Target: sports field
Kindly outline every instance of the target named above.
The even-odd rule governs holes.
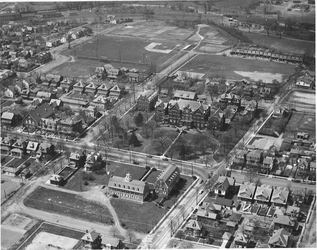
[[[180,42],[177,42],[154,39],[147,39],[131,37],[109,36],[98,36],[91,41],[83,45],[76,49],[75,55],[78,57],[82,56],[87,57],[93,57],[103,59],[119,61],[126,62],[149,64],[155,61],[158,66],[168,59],[173,55],[177,53],[178,49],[177,48],[181,49]],[[162,47],[166,46],[170,48],[173,48],[170,53],[151,52],[144,48],[154,42],[160,43]]]
[[[271,79],[281,80],[282,79],[287,79],[289,75],[293,73],[295,66],[293,65],[279,63],[261,60],[245,59],[239,58],[227,57],[219,55],[199,55],[185,65],[179,70],[184,71],[191,71],[201,73],[212,74],[216,74],[224,77],[228,79],[242,79],[247,77],[252,80],[258,80],[259,77],[257,76],[256,72],[259,73],[262,80],[265,80],[266,75]]]

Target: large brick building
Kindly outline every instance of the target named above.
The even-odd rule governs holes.
[[[162,198],[168,197],[168,196],[174,187],[178,182],[180,178],[180,172],[179,168],[175,165],[170,165],[169,167],[165,169],[165,171],[160,174],[154,184],[155,191],[158,196]]]
[[[137,106],[136,106],[138,110],[146,111],[150,111],[154,110],[155,104],[157,102],[158,98],[158,94],[156,91],[152,90],[145,90],[147,91],[142,92],[137,100]]]

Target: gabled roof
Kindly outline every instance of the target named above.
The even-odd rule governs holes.
[[[96,86],[94,82],[90,82],[87,86],[86,84],[86,88],[91,88],[96,89]]]
[[[273,223],[281,224],[282,225],[293,226],[295,225],[295,221],[294,220],[293,221],[291,217],[284,215],[282,215],[278,214],[276,218],[273,219]]]
[[[14,113],[10,112],[4,112],[1,117],[1,119],[12,120],[14,116]]]
[[[224,232],[223,236],[222,237],[223,240],[230,240],[232,236],[232,234],[228,232]]]
[[[235,237],[234,241],[239,242],[246,243],[250,242],[249,241],[248,237],[241,232],[238,232]]]
[[[197,216],[200,217],[206,218],[214,220],[216,220],[217,216],[217,214],[213,212],[208,211],[203,209],[198,209],[196,213]]]
[[[127,181],[126,177],[124,177],[112,176],[109,180],[108,187],[110,188],[114,188],[123,190],[127,190],[142,194],[144,193],[145,189],[146,186],[148,185],[147,182],[136,180],[131,179],[130,181]]]
[[[274,245],[283,247],[287,247],[288,243],[288,241],[290,234],[288,231],[283,228],[276,230],[274,230],[273,234],[269,239],[268,243]]]
[[[42,118],[47,118],[51,116],[54,112],[53,108],[47,103],[44,103],[44,104],[40,106],[35,109],[30,111],[29,114],[38,124]]]
[[[254,183],[246,183],[242,185],[241,185],[239,190],[238,197],[249,198],[247,199],[252,199],[253,195],[255,191],[256,187]]]
[[[194,230],[200,231],[202,228],[202,223],[199,221],[192,219],[191,219],[187,222],[186,227],[186,228],[190,228]]]
[[[93,230],[91,232],[87,232],[81,239],[85,241],[92,242],[93,242],[101,235]]]
[[[271,198],[271,202],[282,204],[286,204],[289,194],[289,190],[288,192],[286,189],[279,188],[277,188],[273,190],[273,193]]]
[[[105,104],[107,102],[105,97],[101,95],[97,96],[93,101],[95,103]]]
[[[238,222],[241,220],[242,216],[242,214],[235,213],[231,213],[233,214],[229,217],[229,221]]]
[[[175,165],[173,165],[173,164],[168,167],[159,175],[157,179],[159,179],[163,180],[169,187],[175,177],[180,174],[180,172],[179,168]]]
[[[263,185],[259,187],[257,187],[256,192],[254,198],[255,199],[268,201],[267,202],[271,201],[270,200],[270,199],[272,192],[272,187]]]

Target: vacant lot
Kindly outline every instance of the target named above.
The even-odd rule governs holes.
[[[216,74],[224,77],[228,79],[242,79],[246,77],[234,72],[254,72],[274,74],[282,74],[284,79],[293,73],[295,66],[293,65],[284,64],[273,62],[258,60],[254,60],[238,58],[226,57],[218,55],[199,55],[192,60],[180,69],[182,71],[191,71],[201,73],[205,73]]]
[[[2,227],[1,230],[1,249],[5,249],[5,250],[10,248],[14,243],[18,241],[22,238],[23,234],[22,232],[13,230],[11,229]]]
[[[3,176],[1,179],[4,180],[4,183],[1,183],[1,200],[6,199],[6,197],[10,196],[10,194],[21,187],[21,183],[18,181],[10,179],[12,178],[7,178]]]
[[[85,234],[82,232],[71,229],[57,226],[45,223],[43,223],[40,228],[38,228],[36,233],[29,238],[21,247],[20,249],[22,250],[28,248],[26,249],[30,249],[31,244],[36,237],[41,234],[46,233],[54,234],[56,236],[62,236],[73,239],[79,239]],[[73,249],[78,249],[81,245],[81,241],[78,242],[78,243],[73,246]],[[48,244],[50,243],[54,245],[54,242],[47,242]]]
[[[55,213],[80,219],[102,223],[111,224],[112,219],[111,215],[106,207],[98,203],[86,200],[80,197],[73,194],[66,193],[59,191],[39,187],[24,200],[24,204],[29,207],[41,210]],[[86,212],[89,211],[89,213]]]
[[[249,38],[256,44],[260,46],[267,47],[278,51],[290,53],[296,53],[303,54],[307,52],[311,54],[315,54],[315,43],[313,43],[302,41],[292,40],[269,36],[262,34],[244,32],[243,34]]]
[[[2,156],[1,159],[1,165],[2,167],[15,158],[11,156]]]
[[[298,132],[305,132],[309,133],[311,139],[315,139],[316,133],[315,129],[316,127],[315,116],[297,112],[294,112],[288,124],[285,129],[284,138],[287,137],[293,139],[294,139],[294,135]]]

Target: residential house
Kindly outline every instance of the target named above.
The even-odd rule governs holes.
[[[298,158],[297,161],[297,165],[298,169],[308,171],[309,169],[309,161],[305,158]]]
[[[102,95],[107,97],[109,94],[110,90],[112,86],[110,82],[106,82],[102,84],[97,88],[97,93],[98,95]]]
[[[211,125],[213,129],[218,130],[218,129],[220,130],[224,128],[225,122],[225,116],[223,112],[219,107],[218,109],[210,111],[210,116],[208,120],[210,127]]]
[[[135,82],[139,82],[140,78],[140,76],[138,72],[129,72],[128,75],[129,82],[133,83]]]
[[[273,235],[270,237],[268,242],[270,247],[273,248],[285,248],[289,246],[289,236],[292,234],[283,228],[279,228],[281,229],[274,230]]]
[[[295,230],[297,230],[298,224],[295,218],[286,215],[282,215],[278,214],[279,215],[274,216],[273,221],[274,229],[277,230],[283,228],[289,232],[291,233]]]
[[[2,146],[6,146],[11,148],[14,143],[15,143],[16,139],[14,139],[14,138],[10,136],[6,136],[6,137],[2,139],[1,144]]]
[[[50,93],[52,92],[42,91],[38,91],[36,95],[37,98],[42,98],[43,100],[44,101],[49,103],[52,98],[56,98],[56,94]]]
[[[137,180],[133,180],[131,174],[127,173],[125,178],[114,176],[110,177],[108,185],[109,193],[118,197],[122,199],[126,199],[132,201],[138,202],[139,203],[143,203],[148,195],[150,190],[149,186],[147,182]]]
[[[31,105],[34,109],[35,108],[41,105],[42,103],[43,105],[43,99],[41,98],[37,98],[37,97],[33,99],[31,103]]]
[[[118,85],[114,85],[116,86],[113,86],[110,90],[109,96],[112,97],[116,97],[114,98],[120,99],[121,97],[122,91]]]
[[[95,83],[94,82],[90,82],[87,86],[86,84],[85,91],[85,93],[88,94],[95,95],[97,91],[97,87]]]
[[[253,183],[245,183],[240,186],[239,192],[237,197],[241,199],[242,200],[251,202],[253,199],[256,189],[256,185]]]
[[[197,94],[194,92],[184,91],[180,90],[176,90],[176,93],[175,91],[173,99],[176,100],[182,99],[185,100],[193,101],[197,101]]]
[[[21,117],[18,115],[12,112],[6,111],[7,112],[3,112],[1,116],[1,120],[2,128],[7,127],[13,127],[17,125],[20,120]]]
[[[107,109],[108,102],[109,104],[107,97],[106,97],[102,95],[98,95],[91,103],[92,106],[96,108],[99,108],[105,110]]]
[[[29,141],[26,148],[26,153],[32,155],[30,156],[35,157],[36,155],[37,149],[38,151],[39,144],[38,142],[30,141]]]
[[[246,156],[247,162],[250,163],[260,163],[262,158],[263,158],[263,153],[261,151],[257,150],[253,150],[249,152],[248,153]]]
[[[49,154],[52,148],[52,146],[55,147],[51,144],[46,142],[44,142],[39,145],[39,149],[37,151],[36,157],[39,158],[40,158]]]
[[[34,131],[40,128],[41,128],[41,119],[50,117],[54,114],[54,110],[53,109],[48,103],[44,103],[44,104],[40,106],[33,110],[29,111],[28,115],[26,117],[23,122],[23,126],[27,128],[28,131]]]
[[[250,236],[247,236],[249,235],[242,233],[244,232],[237,232],[234,239],[235,248],[246,248],[248,245],[250,241]]]
[[[314,84],[314,80],[311,79],[307,77],[300,77],[297,81],[295,85],[296,85],[297,89],[298,88],[308,89],[313,88]]]
[[[95,72],[96,76],[98,77],[102,77],[104,73],[105,70],[104,67],[96,67]]]
[[[229,248],[232,238],[233,235],[232,234],[228,232],[224,232],[223,236],[222,237],[222,246],[221,244],[220,248]]]
[[[257,187],[256,190],[254,197],[254,201],[258,202],[256,203],[268,205],[270,202],[270,201],[272,194],[273,190],[271,186],[262,184],[264,185],[262,185]]]
[[[93,168],[96,163],[101,162],[102,158],[101,154],[99,153],[92,152],[87,155],[86,160],[84,167],[84,171],[93,171]]]
[[[87,229],[86,232],[82,238],[81,239],[85,246],[85,248],[96,249],[101,249],[101,245],[102,241],[101,235],[94,230],[90,231],[90,233]]]
[[[69,78],[64,78],[61,82],[60,87],[64,89],[67,93],[73,89],[73,84],[74,86],[75,82],[70,80]]]
[[[273,161],[274,163],[273,157],[266,156],[263,161],[262,168],[266,171],[268,172],[272,170],[273,166]]]
[[[221,103],[229,104],[238,106],[239,108],[241,104],[241,97],[237,95],[229,93],[225,93],[221,95],[219,101]]]
[[[228,220],[230,221],[228,222],[234,222],[232,223],[240,224],[243,220],[245,218],[243,218],[241,213],[232,213]]]
[[[76,119],[76,117],[72,116],[70,117],[68,117],[60,119],[56,124],[56,130],[59,135],[70,136],[75,136],[82,132],[83,128],[83,124],[81,119]]]
[[[60,100],[64,103],[62,104],[67,105],[74,108],[79,109],[87,107],[89,103],[89,100],[80,98],[73,98],[61,97]]]
[[[207,225],[208,226],[212,225],[215,220],[219,218],[219,216],[222,212],[222,206],[213,203],[203,202],[198,208],[196,213],[196,217],[198,221],[200,221],[203,225]]]
[[[289,196],[289,191],[285,188],[279,187],[277,187],[273,189],[272,197],[271,198],[271,204],[277,206],[282,207],[286,207],[288,198]]]
[[[235,115],[238,110],[238,107],[234,105],[228,105],[224,111],[225,124],[230,124]]]
[[[200,236],[202,233],[203,227],[201,222],[194,219],[190,219],[185,226],[185,233],[190,236],[195,237],[200,237]]]
[[[11,149],[10,147],[1,145],[1,155],[8,155],[10,153]]]
[[[101,236],[102,240],[102,243],[103,249],[109,250],[114,249],[124,249],[126,248],[124,243],[123,243],[121,239],[105,236]]]
[[[13,98],[16,94],[16,90],[14,86],[11,85],[7,87],[4,93],[4,94],[6,97]]]
[[[71,165],[75,165],[77,167],[79,166],[79,162],[81,158],[81,154],[80,156],[79,152],[75,151],[77,152],[72,152],[69,157],[69,162]]]
[[[23,150],[22,150],[18,148],[13,148],[12,150],[11,148],[10,155],[14,157],[21,158],[23,155]]]
[[[222,208],[227,209],[232,209],[234,205],[234,201],[231,199],[226,199],[222,197],[220,197],[218,196],[214,202],[214,204],[220,205]]]
[[[235,184],[235,179],[230,177],[222,176],[220,176],[217,181],[217,182],[214,187],[214,191],[216,195],[221,196],[226,196],[227,193],[231,191]]]
[[[167,198],[174,187],[178,182],[180,178],[180,172],[179,168],[175,165],[169,165],[157,178],[157,179],[154,184],[155,191],[158,196],[162,198]]]
[[[17,149],[22,150],[23,153],[26,149],[28,142],[28,140],[24,140],[20,138],[16,140],[12,146],[12,147]]]
[[[239,165],[245,163],[246,161],[246,154],[249,152],[246,150],[239,150],[241,149],[237,150],[237,152],[233,161],[234,163]]]
[[[158,99],[158,94],[156,91],[152,90],[149,90],[142,92],[138,98],[136,108],[139,110],[147,111],[151,112],[150,111],[154,110],[154,107]]]
[[[83,80],[79,80],[78,82],[73,85],[73,90],[77,92],[82,93],[84,92],[85,88],[86,85],[81,81]]]
[[[105,69],[107,74],[107,77],[111,79],[117,79],[117,78],[121,73],[120,69],[112,68],[107,68],[109,69]]]
[[[45,133],[56,133],[57,129],[57,124],[59,120],[59,118],[56,118],[51,117],[47,118],[42,118],[40,123],[41,127],[41,131]]]
[[[51,99],[49,104],[52,108],[57,109],[59,109],[62,105],[63,104],[61,100],[57,99]]]

